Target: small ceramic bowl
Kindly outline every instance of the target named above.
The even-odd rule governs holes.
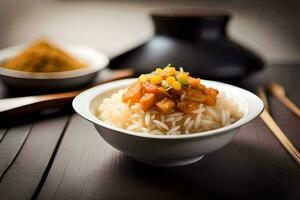
[[[205,80],[201,80],[203,84],[217,89],[224,92],[228,96],[235,98],[244,114],[242,118],[233,124],[214,130],[186,135],[155,135],[144,133],[139,133],[123,129],[107,124],[96,117],[96,110],[103,98],[111,96],[114,92],[127,87],[138,79],[126,79],[124,80],[116,81],[88,89],[77,96],[73,102],[73,106],[76,112],[88,121],[92,122],[103,139],[110,144],[110,145],[141,162],[158,166],[177,166],[189,164],[198,161],[205,155],[223,147],[230,142],[238,131],[240,127],[246,124],[258,116],[262,111],[264,106],[261,100],[254,94],[238,87],[218,82]]]
[[[109,61],[108,57],[103,53],[97,50],[90,48],[81,46],[73,45],[61,45],[63,50],[65,50],[76,58],[88,64],[88,66],[84,68],[73,70],[58,72],[29,72],[13,70],[1,67],[1,63],[2,63],[20,53],[27,45],[19,45],[0,50],[0,78],[6,85],[18,88],[36,90],[63,89],[75,88],[89,83],[93,81],[101,69],[105,68],[108,65]]]

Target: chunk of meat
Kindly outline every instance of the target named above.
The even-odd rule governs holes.
[[[180,110],[180,111],[188,114],[189,113],[193,113],[193,111],[199,108],[199,103],[193,101],[187,100],[183,101],[182,101],[177,104],[177,109]]]
[[[162,99],[166,98],[170,99],[171,97],[171,95],[162,87],[158,87],[158,93],[156,95],[156,100],[157,102],[162,100]]]
[[[203,103],[205,100],[206,96],[202,91],[195,89],[190,88],[187,92],[186,95],[186,99],[200,103]]]
[[[206,94],[214,98],[218,95],[219,92],[217,92],[219,91],[213,88],[208,88],[205,92]]]
[[[143,95],[140,100],[141,108],[146,112],[154,105],[155,101],[155,95],[152,93],[147,93]]]
[[[206,87],[206,86],[200,83],[198,87],[203,93],[207,88]]]
[[[139,101],[142,96],[143,90],[142,92],[142,87],[140,83],[141,82],[136,82],[134,83],[133,83],[123,95],[122,98],[123,96],[123,101],[126,103],[128,103],[132,105],[133,104]]]
[[[204,102],[203,103],[209,106],[214,106],[216,103],[216,98],[212,97],[208,95],[207,95]]]
[[[145,93],[152,93],[156,94],[159,93],[158,86],[155,85],[149,82],[143,82],[142,85],[142,87]]]
[[[164,98],[164,99],[156,103],[156,107],[158,111],[164,114],[167,114],[175,107],[175,103],[167,98]]]
[[[186,92],[186,90],[184,89],[178,90],[174,90],[176,89],[171,88],[168,92],[173,95],[181,96],[182,94]]]

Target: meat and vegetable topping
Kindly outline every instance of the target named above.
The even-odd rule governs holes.
[[[167,115],[172,109],[175,109],[185,113],[191,113],[199,107],[199,104],[204,104],[210,106],[214,106],[216,103],[216,98],[218,94],[218,90],[211,88],[207,88],[205,85],[201,84],[201,80],[198,78],[191,77],[189,73],[184,71],[182,67],[178,72],[174,66],[169,65],[164,68],[158,68],[150,74],[142,74],[137,82],[133,83],[127,90],[127,91],[123,96],[123,101],[127,104],[132,105],[138,102],[140,103],[141,107],[146,113],[150,108],[155,107],[157,111]]]

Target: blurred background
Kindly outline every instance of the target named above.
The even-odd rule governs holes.
[[[59,42],[63,42],[81,44],[100,49],[107,53],[111,57],[118,55],[138,45],[151,38],[153,31],[152,23],[149,16],[149,12],[154,9],[168,7],[179,8],[221,8],[229,11],[234,15],[229,25],[229,35],[237,41],[256,52],[263,57],[268,64],[283,64],[296,63],[300,61],[300,30],[299,26],[300,18],[298,1],[250,0],[200,0],[196,1],[188,0],[158,0],[154,1],[140,0],[106,0],[28,0],[24,1],[20,0],[0,0],[1,4],[0,9],[0,48],[4,48],[13,45],[31,41],[38,38],[45,37]]]

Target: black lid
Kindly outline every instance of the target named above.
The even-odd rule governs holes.
[[[161,10],[156,10],[150,13],[153,21],[154,21],[155,31],[156,35],[165,35],[177,37],[193,38],[196,37],[210,37],[212,38],[226,35],[226,25],[230,18],[230,14],[228,12],[214,9],[159,9]]]

